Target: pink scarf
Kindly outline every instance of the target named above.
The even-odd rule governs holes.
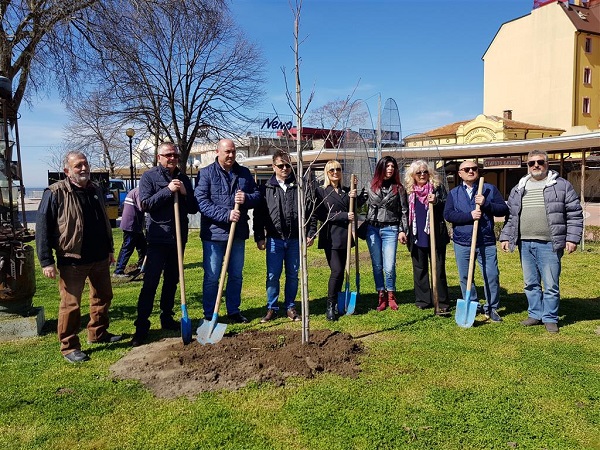
[[[427,198],[428,195],[433,192],[433,186],[431,183],[427,183],[423,186],[413,185],[412,191],[409,196],[409,223],[412,229],[413,235],[416,237],[417,233],[415,215],[415,201],[417,200],[422,203],[425,207],[426,211],[428,211],[429,205]],[[427,235],[430,231],[429,214],[427,214],[425,228],[424,230]]]

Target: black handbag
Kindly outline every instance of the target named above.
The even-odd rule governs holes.
[[[367,231],[368,223],[365,219],[357,229],[356,233],[359,239],[365,240],[367,237]]]

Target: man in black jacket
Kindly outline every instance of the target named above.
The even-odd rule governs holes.
[[[193,195],[193,189],[190,179],[178,167],[180,155],[178,148],[172,143],[163,143],[157,148],[158,165],[144,173],[140,179],[139,192],[142,208],[147,214],[146,227],[147,245],[146,262],[143,285],[138,298],[136,328],[131,344],[137,347],[145,342],[150,326],[149,318],[152,312],[154,299],[162,271],[164,273],[160,304],[161,313],[160,317],[162,329],[179,331],[180,323],[173,319],[174,299],[179,278],[174,209],[174,195],[178,192],[182,243],[185,248],[188,235],[188,214],[198,213],[198,205]]]
[[[255,209],[253,226],[254,236],[258,249],[266,251],[267,278],[266,276],[267,312],[260,322],[264,323],[276,318],[279,310],[280,278],[285,261],[285,272],[284,305],[287,317],[293,321],[301,320],[295,309],[295,299],[298,289],[299,251],[298,200],[298,188],[288,154],[281,150],[277,150],[273,157],[273,166],[274,174],[265,185],[260,186],[261,200],[259,206]]]

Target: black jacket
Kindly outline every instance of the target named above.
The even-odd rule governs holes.
[[[430,224],[430,230],[435,231],[436,244],[436,248],[440,249],[446,246],[450,241],[448,230],[443,214],[447,197],[447,191],[442,184],[434,189],[434,193],[436,196],[437,202],[433,205],[434,215],[434,224]],[[409,251],[412,251],[412,248],[416,239],[413,233],[412,224],[409,223],[407,233],[407,246]]]
[[[318,245],[319,249],[329,248],[338,250],[347,248],[348,228],[348,217],[350,198],[348,193],[349,189],[345,187],[339,190],[339,194],[331,185],[326,187],[317,187],[315,194],[315,201],[316,213],[315,218],[319,220],[322,224],[319,234]],[[310,230],[314,229],[313,225]]]
[[[139,196],[143,211],[148,213],[146,217],[147,239],[148,243],[176,245],[174,205],[174,197],[167,185],[175,178],[182,181],[187,192],[185,196],[179,194],[179,207],[182,241],[187,243],[188,231],[188,214],[194,214],[198,212],[198,205],[194,197],[192,184],[188,176],[176,169],[172,177],[167,169],[159,165],[150,169],[143,174],[139,184]]]
[[[286,181],[287,189],[285,192],[279,184],[274,174],[266,184],[259,187],[261,198],[259,203],[254,212],[253,222],[254,240],[258,242],[265,239],[267,236],[278,239],[299,239],[298,214],[298,187],[293,174]]]

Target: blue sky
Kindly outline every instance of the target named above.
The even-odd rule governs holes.
[[[353,93],[352,99],[363,99],[369,107],[375,124],[379,95],[383,104],[387,98],[393,98],[398,105],[403,135],[425,131],[449,123],[473,118],[483,110],[483,54],[502,24],[531,12],[533,0],[304,0],[300,25],[302,66],[300,74],[305,98],[314,90],[314,99],[310,107],[316,108],[332,100],[345,98]],[[285,99],[285,86],[281,68],[286,67],[289,83],[293,85],[293,16],[287,0],[233,0],[231,6],[235,20],[253,42],[262,49],[266,62],[266,99],[256,112],[291,114]],[[63,107],[57,99],[36,100],[31,111],[26,104],[22,107],[19,125],[25,187],[44,186],[48,167],[48,148],[61,145],[67,117]]]

